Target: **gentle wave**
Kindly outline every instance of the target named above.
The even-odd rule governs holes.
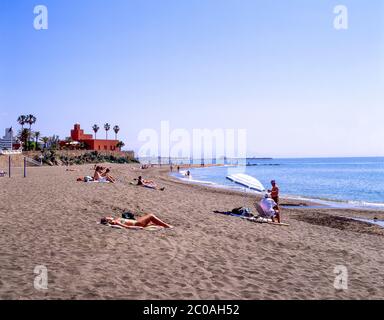
[[[365,209],[369,209],[384,210],[384,203],[376,203],[363,201],[343,200],[328,199],[324,198],[308,197],[289,195],[281,195],[284,197],[289,199],[296,200],[315,202],[315,203],[332,207],[337,208]]]
[[[192,179],[184,177],[178,177],[180,180],[193,183],[202,184],[213,185],[217,185],[216,183],[209,181],[205,181]]]

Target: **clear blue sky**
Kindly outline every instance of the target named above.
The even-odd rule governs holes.
[[[79,121],[90,133],[92,124],[120,124],[120,136],[129,150],[141,147],[137,137],[140,130],[146,128],[160,129],[160,120],[169,120],[172,129],[214,128],[247,128],[249,155],[281,157],[334,156],[384,156],[384,43],[384,1],[338,0],[266,0],[262,1],[252,0],[64,0],[2,0],[0,7],[0,130],[11,125],[17,126],[16,119],[19,114],[32,113],[38,117],[36,128],[44,135],[56,134],[65,139],[74,123]],[[37,31],[33,28],[33,7],[39,4],[47,5],[49,12],[49,30]],[[333,8],[340,3],[349,8],[349,30],[338,31],[333,28]]]

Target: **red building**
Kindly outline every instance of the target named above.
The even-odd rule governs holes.
[[[117,140],[107,140],[93,139],[93,135],[91,134],[84,134],[84,130],[80,129],[80,124],[75,124],[73,130],[71,130],[71,139],[76,142],[84,143],[86,147],[87,150],[106,151],[121,151],[119,150],[121,149],[116,146],[117,145],[119,141]]]

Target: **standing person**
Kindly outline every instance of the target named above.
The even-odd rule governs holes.
[[[275,202],[277,205],[278,207],[279,203],[279,187],[277,185],[275,180],[273,180],[271,181],[272,189],[267,191],[271,194],[271,197]]]
[[[177,166],[177,170],[179,173],[180,170],[180,166]]]
[[[170,167],[170,171],[173,172],[173,165],[171,163]]]

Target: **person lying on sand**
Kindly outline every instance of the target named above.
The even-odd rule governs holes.
[[[278,223],[281,223],[280,218],[280,213],[278,209],[277,208],[276,210],[277,206],[276,202],[272,199],[268,193],[266,193],[264,197],[260,202],[259,204],[263,212],[264,213],[260,215],[264,217],[272,219],[273,222],[277,222],[275,220],[276,217]]]
[[[154,189],[163,191],[165,188],[166,187],[158,188],[157,185],[153,182],[155,181],[149,180],[145,180],[141,177],[143,176],[139,176],[137,180],[137,185],[140,186],[141,186]]]
[[[126,228],[135,228],[133,229],[141,228],[141,229],[146,227],[150,225],[160,226],[166,228],[172,228],[174,227],[164,222],[152,214],[147,214],[147,215],[140,217],[136,220],[132,219],[116,218],[108,217],[102,218],[100,223],[103,224],[108,224],[120,226]]]
[[[238,217],[245,218],[250,220],[258,218],[254,215],[253,215],[250,209],[245,207],[238,207],[236,208],[235,208],[230,211],[221,211],[215,210],[212,212]]]

